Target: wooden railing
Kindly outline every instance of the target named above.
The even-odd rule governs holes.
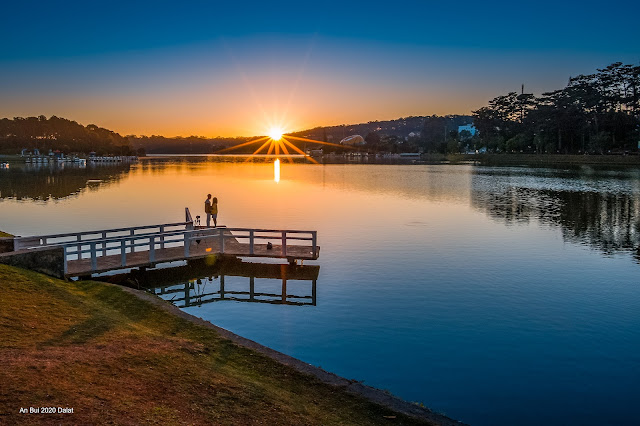
[[[261,242],[275,242],[281,244],[279,257],[295,256],[295,254],[288,255],[288,247],[299,246],[309,247],[313,258],[317,257],[318,252],[317,239],[317,231],[281,230],[273,230],[238,228],[213,228],[200,230],[185,229],[169,232],[165,231],[153,233],[136,234],[108,237],[110,231],[98,231],[98,233],[80,233],[84,235],[107,235],[103,237],[63,243],[51,243],[47,246],[62,246],[64,251],[64,274],[68,274],[68,261],[90,259],[90,271],[98,271],[98,258],[108,256],[120,255],[120,261],[117,269],[136,265],[128,265],[127,254],[148,251],[148,258],[144,259],[151,265],[158,261],[156,254],[158,250],[175,247],[183,247],[183,259],[202,255],[202,253],[191,254],[192,243],[213,240],[219,245],[216,253],[223,254],[229,252],[226,248],[226,241],[232,240],[249,246],[248,252],[231,251],[231,254],[250,256],[255,255],[255,245]],[[136,229],[150,229],[150,227],[136,227]],[[167,225],[159,225],[166,229]]]
[[[90,259],[90,270],[94,271],[98,270],[97,261],[99,257],[114,255],[120,255],[120,267],[125,268],[128,266],[126,254],[131,253],[148,251],[148,262],[152,263],[156,262],[156,250],[171,247],[179,247],[186,244],[187,246],[191,243],[187,236],[193,230],[182,230],[178,231],[146,234],[137,234],[126,236],[89,240],[78,243],[54,244],[57,246],[62,246],[64,251],[64,273],[68,274],[68,261],[73,260]]]
[[[113,238],[143,236],[149,234],[161,234],[172,231],[188,228],[190,224],[186,222],[139,226],[114,229],[69,233],[54,234],[30,237],[18,237],[14,238],[14,250],[47,246],[67,245],[73,243],[79,245],[94,242],[103,242]]]
[[[233,238],[242,243],[244,240],[249,246],[249,254],[253,256],[256,242],[272,242],[280,243],[281,247],[281,257],[287,257],[287,245],[305,245],[296,243],[303,241],[310,241],[310,245],[313,253],[313,257],[317,257],[317,231],[283,230],[252,229],[250,228],[216,228],[214,229],[209,229],[193,231],[191,238],[192,240],[197,239],[205,240],[217,238],[220,244],[220,252],[225,253],[224,238]],[[233,235],[225,235],[226,231]],[[189,256],[186,252],[184,256]],[[302,234],[307,236],[298,236]]]

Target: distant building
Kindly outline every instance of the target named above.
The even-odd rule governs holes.
[[[460,135],[462,131],[468,131],[471,135],[472,137],[476,135],[477,131],[477,129],[472,125],[474,124],[467,124],[469,125],[458,126],[458,134]]]
[[[413,152],[415,153],[400,153],[400,158],[405,159],[416,159],[416,160],[421,158],[421,153],[417,152]]]
[[[341,140],[340,143],[342,145],[349,145],[353,146],[358,145],[364,145],[365,142],[363,137],[359,135],[351,135]]]
[[[307,149],[306,151],[307,155],[309,155],[313,157],[321,157],[323,154],[323,149],[321,148],[319,149]]]
[[[487,153],[487,148],[485,147],[483,147],[479,149],[470,149],[466,151],[466,154],[483,154]]]
[[[32,150],[26,149],[28,148],[23,148],[21,151],[21,155],[22,157],[29,156],[40,156],[40,152],[39,149],[36,148]]]

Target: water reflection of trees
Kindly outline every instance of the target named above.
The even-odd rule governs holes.
[[[640,195],[589,193],[568,193],[557,194],[567,208],[561,209],[560,221],[565,239],[580,242],[586,242],[608,253],[627,250],[638,250],[640,242]]]
[[[77,195],[82,192],[95,190],[118,181],[130,172],[130,164],[123,165],[99,165],[82,168],[77,166],[35,165],[15,166],[10,169],[0,171],[0,199],[35,200],[62,199]]]
[[[634,189],[632,181],[618,180],[611,185],[618,190],[608,191],[595,191],[548,189],[562,185],[551,184],[540,188],[522,187],[517,179],[512,180],[501,176],[476,175],[472,179],[471,199],[473,207],[485,212],[492,218],[508,225],[534,221],[552,226],[560,226],[563,237],[566,241],[587,245],[598,249],[607,254],[613,254],[617,252],[631,252],[640,262],[640,192]]]

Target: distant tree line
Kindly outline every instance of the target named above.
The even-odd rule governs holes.
[[[473,112],[473,121],[480,134],[478,144],[497,152],[576,153],[602,153],[636,151],[640,137],[640,67],[616,62],[592,74],[573,77],[565,88],[542,94],[539,98],[532,94],[511,92],[493,99],[488,105]]]
[[[42,115],[37,117],[0,118],[0,154],[17,154],[23,148],[31,149],[38,148],[44,155],[50,150],[58,150],[68,153],[84,153],[95,152],[99,155],[138,155],[167,153],[182,154],[204,154],[215,153],[231,146],[238,145],[260,137],[222,137],[208,138],[200,136],[178,137],[167,137],[158,135],[146,136],[129,135],[124,137],[119,134],[92,124],[84,126],[74,121],[54,116],[48,118]],[[437,116],[415,116],[384,121],[371,121],[367,123],[323,127],[292,133],[292,135],[323,142],[338,144],[343,138],[356,134],[364,136],[365,144],[356,148],[372,152],[448,152],[458,148],[457,126],[472,123],[472,117],[461,115]],[[294,142],[301,148],[323,148],[325,152],[341,152],[354,148],[347,145],[343,148],[306,142]],[[263,142],[259,141],[227,152],[241,154],[253,153]]]
[[[420,142],[425,152],[438,152],[442,153],[451,152],[458,152],[460,144],[464,142],[472,136],[465,134],[458,134],[458,127],[472,123],[472,117],[463,115],[448,115],[446,116],[432,116],[425,119],[422,131],[420,137]]]
[[[339,143],[343,138],[357,134],[364,136],[365,144],[357,148],[370,152],[389,152],[393,153],[410,152],[446,152],[452,149],[452,141],[457,152],[459,140],[464,140],[464,135],[458,135],[457,127],[472,123],[473,117],[465,115],[455,115],[439,116],[434,115],[430,116],[413,116],[383,121],[371,121],[367,123],[323,127],[319,127],[295,133],[293,135],[324,142]],[[330,146],[314,145],[310,143],[306,147],[315,148],[323,148],[325,152],[340,151],[342,149]]]
[[[132,155],[133,153],[128,140],[119,134],[92,124],[84,126],[74,121],[54,116],[48,118],[42,115],[37,117],[16,117],[12,119],[4,118],[0,119],[0,152],[4,154],[17,154],[24,148],[32,149],[36,148],[45,154],[50,150],[58,150],[68,153],[74,152],[79,153],[95,152],[100,155]]]
[[[209,138],[200,136],[178,137],[166,137],[157,135],[147,136],[137,136],[131,135],[127,137],[133,148],[139,151],[143,151],[147,154],[161,154],[165,153],[182,154],[208,154],[215,153],[226,147],[243,143],[252,139],[245,137],[227,138],[223,137]],[[240,150],[236,153],[249,152],[253,152],[250,147],[243,150]]]

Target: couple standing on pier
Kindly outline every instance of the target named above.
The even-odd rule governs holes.
[[[213,197],[213,200],[211,194],[207,194],[207,198],[205,202],[206,224],[207,227],[210,227],[211,217],[214,221],[214,227],[218,226],[217,225],[218,203],[217,197]]]

